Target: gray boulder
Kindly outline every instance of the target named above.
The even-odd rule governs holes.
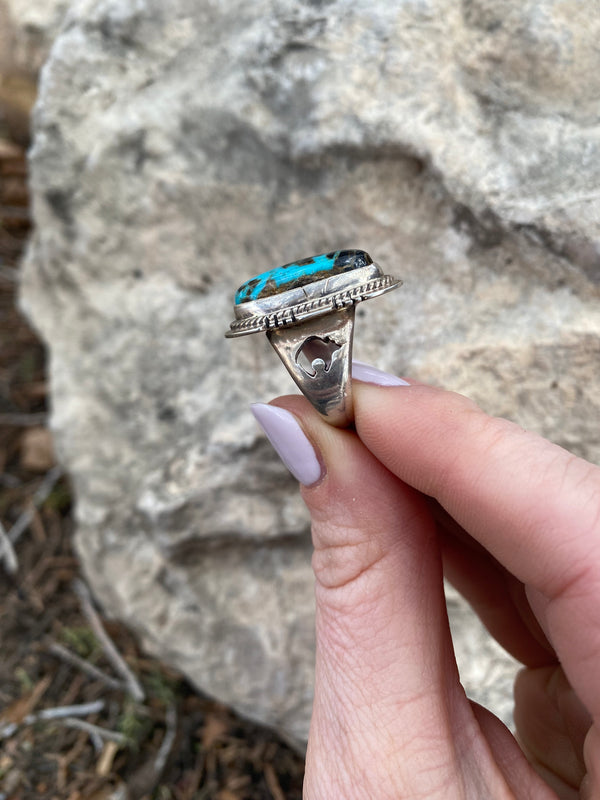
[[[600,459],[599,313],[600,57],[600,19],[581,12],[581,2],[432,0],[392,3],[382,0],[282,0],[212,4],[186,0],[78,0],[72,4],[43,73],[31,160],[36,231],[25,267],[22,303],[50,346],[54,430],[61,459],[72,475],[77,499],[77,545],[90,582],[106,609],[136,629],[147,648],[184,671],[198,687],[302,743],[309,725],[313,657],[313,601],[307,516],[295,486],[253,423],[247,404],[296,389],[262,335],[225,341],[235,287],[257,272],[300,257],[341,247],[364,247],[386,270],[405,279],[402,290],[358,308],[354,355],[396,373],[412,375],[469,394],[491,412],[508,416],[593,460]],[[510,688],[514,667],[451,595],[462,675],[471,694],[510,719]]]

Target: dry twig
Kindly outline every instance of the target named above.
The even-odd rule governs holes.
[[[75,580],[73,586],[81,604],[82,610],[102,648],[116,670],[122,678],[125,685],[124,687],[136,702],[143,702],[145,694],[138,680],[129,668],[104,629],[100,618],[93,606],[91,597],[88,587],[80,580]]]
[[[18,569],[18,560],[12,543],[2,523],[0,521],[0,561],[2,561],[6,572],[11,575],[15,575]]]
[[[132,798],[146,797],[153,793],[157,786],[172,750],[176,737],[178,722],[176,708],[174,704],[167,708],[165,721],[166,729],[159,750],[155,757],[150,757],[137,769],[128,782],[128,787]],[[187,793],[181,796],[181,800],[193,796]]]
[[[100,745],[99,749],[102,749],[102,740],[112,741],[120,745],[126,745],[128,740],[126,736],[118,732],[101,727],[75,717],[67,717],[60,722],[65,726],[82,730],[87,732],[96,746],[99,742]]]
[[[15,544],[20,537],[30,524],[35,514],[35,510],[43,504],[50,494],[55,485],[63,474],[63,468],[59,465],[55,465],[46,474],[40,485],[33,496],[31,506],[24,511],[22,513],[7,534],[11,542]]]
[[[14,734],[19,727],[26,725],[31,725],[40,721],[56,720],[78,716],[85,716],[99,712],[104,709],[105,703],[102,699],[93,702],[81,704],[43,709],[36,713],[25,716],[20,723],[9,723],[0,728],[0,740],[8,738]]]
[[[171,705],[167,708],[166,715],[166,730],[158,753],[154,763],[154,770],[157,780],[160,778],[172,749],[175,740],[177,729],[177,713],[175,705]]]
[[[99,759],[96,765],[96,774],[102,777],[107,777],[112,770],[114,759],[120,748],[119,744],[113,741],[108,741],[101,744],[101,750]],[[113,799],[115,795],[111,792]]]
[[[120,690],[124,689],[124,683],[108,675],[100,669],[85,659],[72,652],[67,648],[57,642],[51,642],[48,647],[49,651],[58,657],[76,667],[91,677],[101,681],[110,688]]]
[[[285,796],[283,793],[273,766],[269,761],[264,766],[264,775],[269,790],[274,800],[285,800]]]

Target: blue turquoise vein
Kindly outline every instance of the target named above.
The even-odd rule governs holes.
[[[235,296],[235,303],[239,304],[275,295],[293,288],[298,288],[320,279],[359,268],[373,263],[371,257],[364,250],[338,250],[293,262],[264,272],[244,283],[238,290]]]

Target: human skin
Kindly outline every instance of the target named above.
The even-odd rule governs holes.
[[[494,799],[499,798],[600,798],[600,469],[510,422],[488,416],[465,397],[425,385],[383,386],[354,380],[355,431],[338,430],[323,422],[303,397],[284,397],[273,402],[296,429],[283,456],[294,472],[294,453],[308,445],[316,462],[299,474],[311,482],[301,491],[311,515],[314,552],[317,650],[314,706],[308,743],[304,800]],[[443,573],[463,593],[494,637],[524,665],[515,685],[515,720],[519,742],[492,713],[468,700],[461,685],[452,648],[443,591]]]

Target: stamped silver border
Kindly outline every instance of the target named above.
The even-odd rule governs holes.
[[[225,335],[229,338],[291,326],[385,293],[402,285],[402,281],[390,275],[383,275],[378,265],[372,264],[349,273],[320,280],[306,287],[309,292],[303,288],[289,290],[265,299],[241,304],[235,307],[236,319],[230,324],[230,329]],[[369,277],[366,281],[363,273],[368,271]]]

